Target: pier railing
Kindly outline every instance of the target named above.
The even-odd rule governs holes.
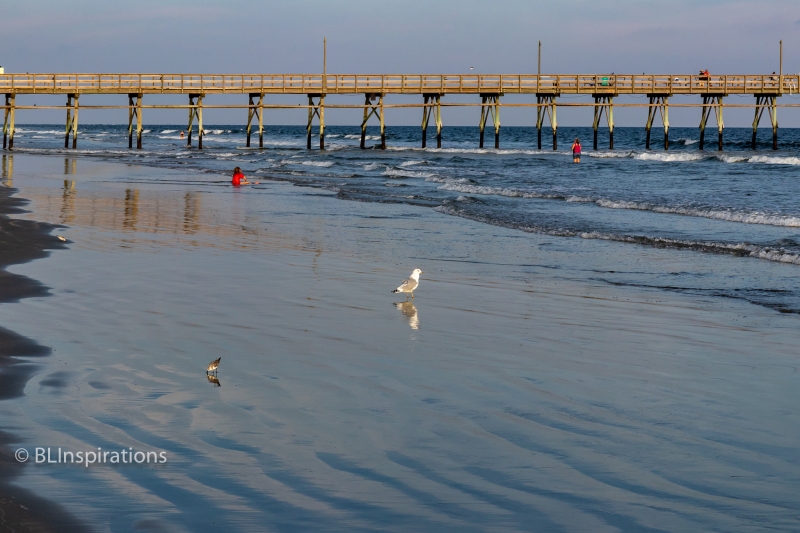
[[[360,94],[371,93],[394,94],[475,94],[485,93],[554,94],[709,94],[795,94],[800,86],[800,75],[681,75],[561,74],[543,75],[529,74],[482,75],[460,74],[388,74],[372,75],[350,74],[177,74],[2,74],[0,78],[0,94],[117,94],[192,93],[327,94]]]

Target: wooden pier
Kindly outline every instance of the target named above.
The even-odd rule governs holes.
[[[553,149],[557,149],[557,106],[594,106],[594,148],[597,149],[597,133],[604,116],[609,133],[609,145],[613,149],[614,107],[646,107],[648,112],[645,124],[647,135],[646,148],[650,149],[651,128],[659,114],[664,131],[664,148],[668,149],[670,98],[674,96],[696,96],[697,103],[671,104],[678,107],[701,107],[699,149],[705,148],[705,129],[712,112],[716,119],[719,150],[723,147],[723,108],[728,107],[749,107],[754,109],[752,148],[756,147],[756,132],[763,113],[767,109],[773,131],[773,149],[777,149],[777,107],[796,107],[800,104],[778,104],[778,98],[785,94],[797,94],[800,83],[799,75],[767,74],[763,75],[607,74],[554,75],[532,74],[484,75],[462,74],[432,75],[388,74],[324,74],[0,74],[0,93],[5,95],[3,135],[3,149],[13,149],[16,111],[35,109],[66,109],[65,147],[77,147],[79,109],[128,109],[130,149],[135,135],[137,148],[142,149],[142,113],[144,109],[188,109],[187,144],[191,146],[195,120],[197,124],[198,148],[203,149],[203,108],[239,108],[247,110],[247,144],[249,148],[253,119],[258,121],[259,147],[263,148],[263,109],[308,109],[307,148],[311,148],[312,133],[315,118],[318,124],[320,149],[324,149],[325,109],[363,108],[361,147],[365,148],[366,123],[374,116],[380,124],[382,149],[386,146],[385,109],[417,107],[422,109],[422,147],[426,146],[428,121],[434,116],[437,133],[437,147],[442,147],[442,107],[480,106],[479,145],[483,147],[485,125],[488,121],[494,128],[495,148],[500,147],[500,111],[502,107],[537,107],[537,147],[542,148],[541,132],[546,119],[553,132]],[[54,95],[66,95],[66,106],[17,106],[16,95]],[[79,97],[86,94],[117,94],[128,96],[128,105],[79,105]],[[188,95],[188,104],[164,105],[143,105],[146,95]],[[249,102],[238,105],[209,105],[204,98],[220,94],[246,94]],[[309,105],[268,104],[264,100],[271,95],[305,95]],[[364,95],[364,105],[325,104],[330,95]],[[388,95],[421,95],[423,101],[413,104],[387,104]],[[756,100],[751,104],[723,104],[728,95],[752,95]],[[505,95],[532,95],[537,100],[525,103],[500,103]],[[474,95],[480,99],[472,103],[441,101],[448,95]],[[584,95],[592,97],[593,102],[558,102],[561,95]],[[648,98],[648,103],[614,103],[618,96],[638,96]]]

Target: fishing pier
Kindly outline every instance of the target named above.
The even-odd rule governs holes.
[[[198,148],[203,149],[203,109],[236,108],[246,110],[247,147],[251,144],[253,129],[258,133],[259,147],[263,148],[263,114],[265,109],[307,109],[307,147],[311,150],[313,126],[318,125],[319,149],[325,149],[325,109],[362,108],[361,147],[365,147],[367,123],[374,117],[380,125],[381,148],[386,148],[385,110],[391,108],[422,108],[421,146],[426,148],[428,124],[432,120],[436,128],[436,146],[441,148],[443,124],[442,107],[479,107],[479,146],[484,147],[484,133],[487,123],[494,131],[494,147],[500,148],[500,108],[536,107],[537,148],[542,148],[542,128],[546,125],[552,129],[552,148],[557,149],[557,108],[564,106],[593,106],[594,149],[597,149],[597,135],[603,121],[609,132],[609,146],[613,149],[614,107],[642,107],[646,109],[646,148],[650,149],[651,129],[658,121],[664,132],[664,149],[669,149],[669,107],[700,107],[700,150],[705,149],[705,129],[713,112],[716,120],[719,151],[723,148],[723,108],[728,107],[749,107],[754,109],[752,148],[756,147],[757,129],[765,110],[772,125],[772,148],[778,150],[778,125],[777,112],[779,107],[800,107],[800,104],[778,104],[780,96],[798,94],[800,76],[777,74],[739,75],[631,74],[507,74],[503,75],[465,74],[372,74],[0,74],[0,94],[4,94],[3,149],[13,149],[16,111],[42,109],[66,109],[65,147],[77,148],[79,109],[123,109],[128,111],[129,148],[142,148],[143,114],[144,109],[188,109],[187,144],[191,146],[195,122]],[[20,106],[16,100],[17,95],[55,95],[66,95],[66,106]],[[81,95],[126,95],[127,105],[80,105]],[[171,105],[144,105],[147,95],[182,95],[186,103]],[[247,97],[246,103],[232,105],[210,104],[206,99],[219,94],[240,94]],[[307,105],[269,104],[269,97],[274,95],[298,95],[307,98]],[[333,104],[329,97],[340,95],[363,95],[364,105]],[[420,95],[419,103],[386,103],[390,95]],[[750,104],[725,104],[724,99],[730,95],[751,95],[755,100]],[[648,102],[632,103],[614,102],[619,96],[645,96]],[[559,98],[567,95],[584,95],[594,100],[585,102],[561,102]],[[505,95],[529,95],[530,102],[502,103]],[[448,95],[473,95],[475,102],[446,102]],[[697,102],[670,104],[670,98],[681,95],[697,97]]]

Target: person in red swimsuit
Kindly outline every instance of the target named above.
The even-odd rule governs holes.
[[[246,185],[251,184],[256,185],[260,182],[249,182],[246,177],[241,171],[240,167],[235,167],[232,178],[232,185],[235,186]]]

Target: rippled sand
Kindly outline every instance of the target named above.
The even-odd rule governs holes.
[[[721,531],[796,530],[800,528],[798,340],[797,317],[738,302],[610,286],[591,281],[591,269],[625,264],[627,245],[600,242],[555,244],[545,236],[520,234],[410,206],[341,202],[326,193],[279,184],[235,191],[204,176],[137,167],[15,156],[14,184],[32,203],[29,218],[61,224],[70,249],[13,269],[51,286],[53,295],[0,306],[0,324],[55,349],[26,388],[27,397],[0,402],[2,416],[27,447],[48,446],[72,450],[123,449],[166,451],[168,462],[155,465],[26,465],[19,484],[60,503],[100,530],[207,531]],[[426,271],[412,303],[389,292],[417,266]],[[651,260],[681,262],[680,254],[647,250]],[[217,382],[206,379],[206,364],[221,356]],[[581,280],[574,275],[585,262],[587,273]]]

